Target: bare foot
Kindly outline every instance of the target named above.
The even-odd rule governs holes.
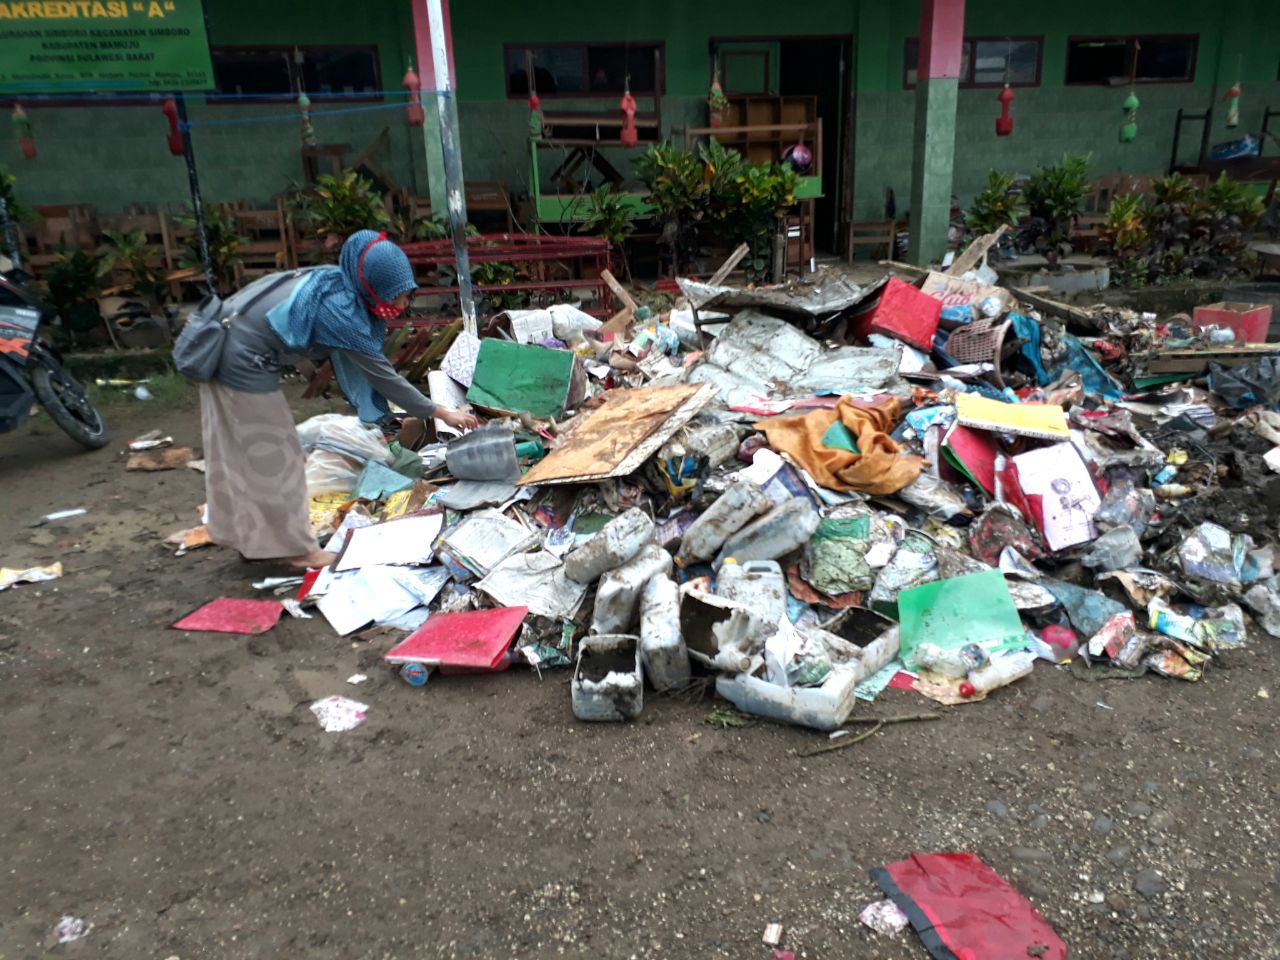
[[[316,549],[307,554],[288,559],[289,564],[298,569],[327,567],[336,561],[338,555],[332,552]]]

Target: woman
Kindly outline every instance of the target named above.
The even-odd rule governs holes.
[[[387,322],[405,311],[416,283],[407,255],[382,234],[362,230],[344,242],[338,266],[264,278],[230,300],[244,312],[234,313],[215,379],[201,386],[202,417],[209,533],[213,542],[236,549],[248,560],[283,558],[297,568],[327,565],[336,555],[320,550],[311,530],[305,475],[305,460],[288,403],[279,389],[280,371],[304,359],[331,360],[340,384],[364,420],[373,421],[386,414],[389,399],[417,418],[436,418],[463,430],[478,425],[471,414],[438,407],[396,372],[382,352]]]

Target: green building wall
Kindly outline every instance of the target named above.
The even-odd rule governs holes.
[[[1223,128],[1224,104],[1215,103],[1214,143],[1258,128],[1265,107],[1280,109],[1280,21],[1268,0],[1240,0],[1217,8],[1190,0],[1077,0],[1070,4],[1010,4],[987,0],[969,0],[965,33],[986,36],[1043,36],[1041,85],[1016,89],[1014,136],[995,138],[993,121],[999,110],[995,88],[959,90],[954,191],[964,203],[982,185],[991,166],[1024,173],[1069,151],[1092,153],[1094,172],[1160,173],[1168,166],[1176,110],[1201,111],[1236,79],[1243,81],[1242,124],[1235,132]],[[504,95],[503,44],[509,42],[600,41],[665,42],[666,93],[661,107],[666,131],[704,123],[711,37],[853,36],[855,41],[854,212],[857,219],[879,218],[884,187],[894,188],[901,213],[909,198],[914,91],[902,88],[904,41],[917,33],[918,6],[882,0],[815,0],[794,6],[770,0],[694,3],[678,0],[623,5],[517,0],[452,0],[464,167],[469,180],[504,180],[515,193],[528,189],[527,105]],[[187,197],[185,169],[164,147],[165,121],[156,105],[144,107],[65,107],[29,109],[40,156],[33,162],[23,160],[12,137],[0,142],[0,163],[18,175],[20,195],[29,203],[91,203],[107,213],[136,202],[180,205]],[[213,44],[377,43],[384,87],[397,88],[414,51],[408,0],[369,0],[359,8],[334,0],[314,0],[304,6],[276,0],[206,0]],[[207,105],[197,95],[189,99],[202,182],[209,200],[268,200],[301,177],[298,122],[290,105]],[[1124,87],[1067,87],[1064,83],[1066,43],[1070,36],[1191,33],[1200,36],[1194,82],[1140,85],[1139,136],[1132,144],[1118,142]],[[385,126],[391,145],[377,160],[390,175],[419,194],[427,192],[422,131],[407,129],[402,108],[325,117],[331,107],[317,101],[313,111],[320,141],[351,143],[356,153]],[[1187,125],[1182,159],[1193,159],[1199,143],[1199,126]],[[555,100],[548,109],[572,109],[574,104]],[[611,156],[625,165],[624,151]]]

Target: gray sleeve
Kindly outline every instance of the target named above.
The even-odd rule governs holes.
[[[403,408],[410,416],[425,418],[434,416],[437,405],[395,371],[389,360],[381,354],[375,356],[358,352],[342,350],[338,351],[349,361],[358,367],[373,389],[391,402]]]

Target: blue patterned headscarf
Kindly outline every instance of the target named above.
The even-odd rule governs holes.
[[[397,245],[373,230],[364,230],[351,235],[344,243],[337,267],[320,267],[298,288],[282,324],[273,322],[272,326],[288,348],[301,351],[317,346],[353,351],[373,356],[382,354],[387,322],[374,316],[370,309],[373,304],[368,289],[384,304],[417,287],[410,261]],[[364,422],[377,422],[390,412],[384,398],[374,392],[357,368],[337,353],[331,359],[340,386]]]
[[[338,266],[319,268],[298,292],[289,311],[287,331],[277,331],[291,348],[298,349],[320,346],[351,350],[371,355],[381,353],[386,333],[386,323],[371,314],[372,301],[364,284],[384,303],[416,288],[413,271],[406,254],[396,245],[370,229],[351,234],[343,245]],[[359,276],[363,253],[363,279]]]

